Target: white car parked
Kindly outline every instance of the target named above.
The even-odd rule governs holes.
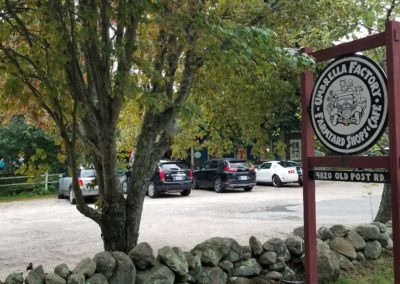
[[[274,187],[281,187],[285,183],[299,183],[301,186],[303,183],[303,173],[300,164],[292,161],[267,161],[256,167],[256,183],[272,183]]]

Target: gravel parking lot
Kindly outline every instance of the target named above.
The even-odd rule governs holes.
[[[243,245],[248,244],[249,237],[253,235],[263,242],[272,237],[284,237],[291,233],[294,228],[303,225],[302,188],[296,185],[288,185],[277,189],[267,185],[258,185],[249,193],[239,189],[221,194],[217,194],[209,190],[194,190],[190,196],[171,195],[156,199],[150,199],[146,197],[139,241],[147,241],[155,251],[164,246],[179,246],[184,249],[189,250],[199,243],[213,236],[232,237]],[[4,280],[9,273],[17,271],[24,271],[29,261],[36,265],[42,264],[46,271],[50,271],[56,264],[67,263],[72,269],[82,258],[89,257],[102,250],[102,243],[98,226],[93,222],[83,216],[66,200],[59,200],[55,197],[28,201],[0,203],[0,280]],[[379,205],[382,186],[371,186],[367,184],[356,183],[317,182],[317,225],[330,225],[338,223],[354,225],[371,221],[371,214],[375,214]]]

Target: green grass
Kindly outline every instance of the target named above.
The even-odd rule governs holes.
[[[392,256],[390,252],[384,252],[379,260],[369,261],[364,264],[357,265],[354,270],[344,273],[340,276],[339,280],[329,283],[332,284],[394,284],[393,260]]]
[[[55,193],[47,193],[49,194],[35,195],[24,194],[17,196],[0,196],[0,203],[3,202],[8,202],[24,200],[28,200],[44,198],[55,196]]]
[[[43,188],[36,188],[29,190],[31,191],[15,192],[11,192],[11,194],[4,195],[0,195],[0,202],[8,202],[21,200],[25,200],[42,198],[56,195],[56,189],[52,187],[50,187],[47,191]]]

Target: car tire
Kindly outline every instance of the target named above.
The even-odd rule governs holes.
[[[298,182],[300,186],[303,186],[303,179],[299,179],[299,182]]]
[[[70,204],[76,204],[76,200],[74,196],[74,193],[71,187],[69,190],[69,198]]]
[[[153,182],[150,182],[148,188],[147,193],[150,198],[157,198],[159,195],[157,191]]]
[[[280,187],[282,186],[282,182],[278,175],[274,175],[272,178],[272,183],[274,187]]]
[[[244,190],[245,192],[249,192],[252,191],[253,187],[249,186],[251,187],[245,187]]]
[[[199,189],[199,184],[198,186],[197,178],[195,177],[193,177],[193,182],[192,180],[193,187],[192,185],[193,189]]]
[[[213,187],[214,191],[218,193],[223,193],[224,191],[224,189],[222,185],[222,181],[221,178],[217,177],[214,180]]]
[[[188,189],[184,190],[181,192],[179,193],[183,196],[189,196],[191,192],[191,189]]]

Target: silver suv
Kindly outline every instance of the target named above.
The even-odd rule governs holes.
[[[83,168],[78,170],[78,183],[82,192],[83,197],[95,197],[99,196],[99,192],[98,188],[95,184],[96,173],[94,169],[90,168]],[[65,175],[61,175],[58,184],[58,198],[61,199],[61,198],[68,197],[71,204],[76,204],[76,200],[72,188],[72,178]]]

